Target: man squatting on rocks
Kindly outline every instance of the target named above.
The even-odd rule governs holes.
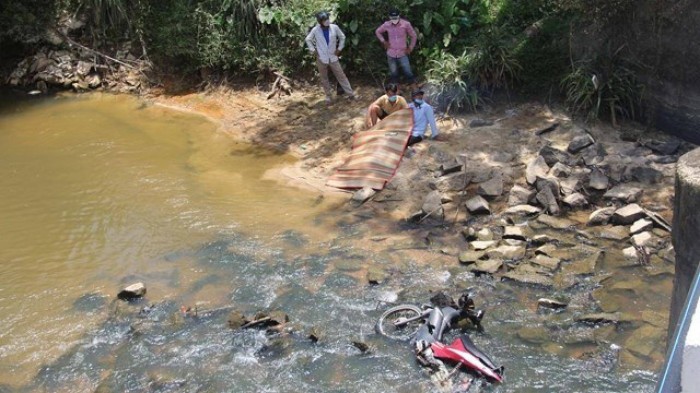
[[[380,97],[369,106],[366,119],[366,128],[371,128],[372,127],[389,115],[401,109],[408,108],[408,104],[404,98],[398,94],[398,87],[395,83],[390,83],[385,86],[385,94]]]
[[[387,57],[390,74],[389,82],[399,84],[399,76],[398,67],[402,69],[407,84],[412,85],[415,83],[415,78],[412,72],[408,55],[412,52],[415,47],[417,40],[417,35],[411,24],[408,20],[400,18],[400,13],[396,8],[392,8],[389,12],[389,16],[390,20],[384,23],[376,29],[375,34],[387,51]],[[407,43],[407,37],[410,37],[410,44]],[[388,39],[383,35],[386,34]]]
[[[431,139],[436,140],[439,134],[439,130],[435,121],[433,108],[423,100],[424,92],[421,90],[417,90],[412,93],[412,102],[409,106],[413,111],[413,127],[411,131],[411,136],[408,142],[408,147],[423,140],[427,126],[430,125],[431,131]]]
[[[317,65],[321,81],[326,97],[326,104],[331,104],[331,89],[328,77],[328,69],[330,68],[349,99],[354,99],[356,98],[349,82],[339,62],[339,57],[340,53],[344,47],[346,37],[339,27],[335,24],[330,23],[328,12],[323,11],[317,14],[318,25],[314,26],[306,37],[305,41],[309,50],[312,54],[316,53],[317,61]]]

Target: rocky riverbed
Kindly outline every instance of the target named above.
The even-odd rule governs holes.
[[[468,274],[490,277],[507,285],[533,288],[541,301],[518,299],[538,314],[538,324],[525,326],[517,333],[522,340],[556,353],[563,351],[584,358],[591,353],[574,350],[577,346],[613,344],[614,364],[629,368],[655,369],[662,363],[674,256],[670,238],[675,161],[694,146],[655,131],[645,131],[634,124],[615,129],[603,124],[585,125],[543,105],[529,103],[506,108],[491,108],[476,116],[443,117],[439,122],[446,140],[423,142],[408,150],[394,179],[378,194],[363,189],[347,197],[347,224],[362,223],[369,229],[356,236],[355,243],[368,254],[364,262],[348,261],[351,267],[335,266],[370,284],[382,286],[401,279],[404,263],[444,265],[455,275]],[[270,177],[284,183],[308,188],[321,194],[335,191],[323,187],[324,181],[348,151],[351,133],[361,131],[363,105],[336,103],[329,111],[321,108],[321,96],[315,91],[304,90],[270,105],[262,92],[202,94],[159,102],[207,114],[222,121],[223,128],[241,138],[294,153],[301,159],[296,165],[269,173]],[[232,108],[247,110],[244,117],[231,114]],[[373,96],[372,88],[364,88],[363,96]]]

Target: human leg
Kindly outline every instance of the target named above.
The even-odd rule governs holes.
[[[372,127],[377,124],[378,120],[379,120],[378,115],[380,108],[376,105],[371,105],[368,107],[367,114],[365,124],[366,128],[368,129]]]
[[[411,136],[409,139],[407,146],[410,146],[417,143],[421,142],[423,139],[423,137],[419,136]]]
[[[399,80],[398,65],[398,59],[387,56],[388,65],[390,74],[389,80],[389,84],[390,83],[398,84]]]
[[[406,83],[410,85],[414,84],[415,82],[415,77],[412,72],[410,64],[410,61],[408,56],[404,56],[398,59],[397,60],[397,61],[401,68],[405,78],[406,78]]]
[[[372,104],[368,108],[366,119],[366,128],[368,129],[372,127],[377,124],[381,120],[382,120],[388,115],[382,108],[377,105]]]
[[[330,62],[329,66],[336,78],[345,92],[348,96],[353,97],[354,93],[348,80],[339,62]]]
[[[331,89],[329,80],[328,75],[328,71],[329,65],[324,63],[317,59],[317,64],[320,80],[325,93],[327,103],[331,101]]]

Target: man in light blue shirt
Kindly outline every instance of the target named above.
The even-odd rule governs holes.
[[[424,92],[421,90],[417,90],[412,93],[412,102],[409,106],[413,112],[413,127],[411,131],[411,136],[408,142],[408,146],[409,146],[422,141],[428,125],[430,125],[431,131],[430,139],[436,139],[439,134],[439,130],[435,121],[433,108],[423,100]]]

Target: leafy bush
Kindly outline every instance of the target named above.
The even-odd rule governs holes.
[[[56,19],[57,9],[57,2],[53,0],[24,0],[22,1],[4,1],[0,2],[0,41],[19,42],[25,42],[29,43],[36,42],[41,38],[47,26],[51,26]]]
[[[565,76],[562,82],[562,86],[565,91],[567,104],[572,113],[585,114],[588,120],[598,119],[606,113],[615,125],[619,116],[635,119],[641,115],[640,110],[643,101],[644,87],[638,80],[636,76],[637,65],[619,55],[622,48],[612,53],[608,52],[591,61],[582,61],[572,67],[571,72]]]
[[[479,92],[471,86],[469,80],[465,79],[467,71],[474,56],[473,54],[469,54],[465,51],[459,56],[455,56],[451,54],[443,52],[437,52],[434,59],[430,60],[430,67],[426,74],[428,83],[431,88],[429,94],[434,104],[439,108],[447,113],[454,109],[468,108],[475,111],[481,102]]]
[[[491,27],[484,30],[478,37],[474,49],[473,59],[469,63],[468,71],[470,79],[479,85],[481,89],[492,91],[497,88],[504,87],[508,88],[510,82],[516,79],[522,69],[516,58],[512,38],[503,31],[505,30],[495,27]]]

